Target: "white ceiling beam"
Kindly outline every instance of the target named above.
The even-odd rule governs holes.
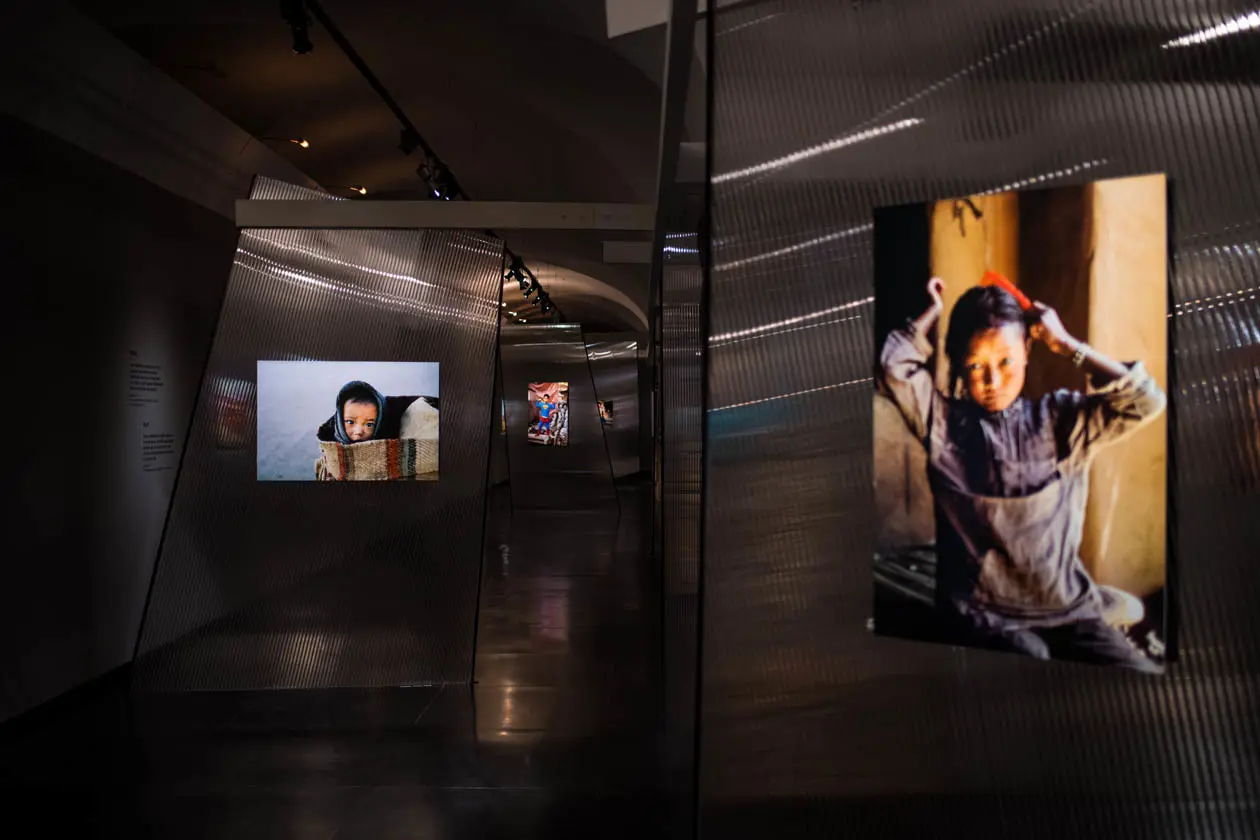
[[[236,224],[240,228],[406,229],[547,230],[648,231],[653,229],[655,210],[654,205],[453,201],[415,201],[325,200],[301,201],[252,200],[243,199],[236,202]]]

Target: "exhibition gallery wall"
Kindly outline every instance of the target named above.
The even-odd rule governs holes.
[[[604,427],[614,416],[606,403],[602,415],[580,326],[499,327],[503,243],[480,234],[425,230],[243,230],[238,247],[175,488],[136,657],[135,686],[146,691],[300,688],[466,682],[471,675],[484,523],[492,478],[492,443],[503,433],[510,491],[524,507],[617,502]],[[336,200],[326,194],[260,177],[252,200]]]
[[[77,146],[8,115],[0,115],[0,131],[9,152],[24,163],[10,172],[8,193],[23,209],[9,216],[1,234],[6,272],[15,278],[8,301],[22,315],[8,320],[2,336],[9,359],[39,359],[40,393],[52,400],[39,414],[38,445],[15,444],[9,458],[15,501],[5,506],[7,555],[14,558],[0,593],[0,722],[13,717],[131,660],[183,442],[239,235],[231,220],[168,191]]]
[[[504,325],[499,338],[503,377],[507,460],[510,468],[512,504],[519,509],[576,509],[590,504],[616,506],[616,489],[586,341],[581,326],[568,324]]]
[[[146,691],[464,682],[469,679],[488,484],[511,482],[498,360],[502,243],[484,236],[450,231],[246,230],[8,117],[9,135],[26,148],[32,192],[55,203],[57,178],[110,185],[108,207],[90,196],[73,205],[67,224],[80,220],[82,258],[46,262],[51,245],[37,231],[13,229],[12,265],[48,282],[23,284],[22,293],[72,288],[73,308],[30,299],[29,310],[57,315],[56,323],[31,317],[5,338],[77,374],[74,395],[102,408],[88,447],[31,449],[18,463],[25,498],[45,500],[25,515],[15,549],[30,556],[48,548],[83,559],[85,570],[53,584],[54,566],[26,563],[6,590],[2,721],[134,659],[134,686]],[[548,332],[520,381],[519,403],[529,394],[534,417],[513,429],[543,460],[518,459],[517,467],[543,474],[564,471],[566,455],[590,461],[574,488],[552,481],[553,499],[584,497],[594,475],[602,502],[616,505],[605,428],[617,423],[628,439],[623,475],[638,471],[638,370],[634,339],[596,346],[608,398],[601,409],[579,327]],[[323,193],[259,177],[250,198],[334,200]],[[106,260],[118,282],[77,287],[78,278],[101,277],[90,261],[114,250],[127,257]],[[90,337],[104,352],[75,360],[66,354],[68,332]],[[82,418],[54,412],[44,430],[68,441]],[[48,482],[71,473],[83,474],[75,494]],[[168,270],[196,257],[173,284]],[[92,525],[66,530],[59,515]]]
[[[503,244],[475,233],[409,230],[244,230],[241,235],[171,508],[136,661],[136,686],[146,690],[226,689],[465,682],[470,674],[486,495]],[[251,199],[333,199],[322,193],[259,178]]]
[[[1008,3],[842,3],[792,0],[720,9],[710,16],[712,258],[707,317],[699,780],[700,824],[709,835],[901,837],[934,830],[942,836],[1255,836],[1260,617],[1254,608],[1258,407],[1255,370],[1257,188],[1255,34],[1231,4]]]

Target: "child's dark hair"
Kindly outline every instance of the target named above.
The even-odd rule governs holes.
[[[961,379],[972,337],[978,332],[986,329],[997,328],[1010,324],[1018,324],[1027,337],[1028,323],[1024,311],[1014,296],[997,286],[974,286],[966,291],[955,304],[950,314],[944,349],[950,368],[950,396],[955,394],[957,384]]]
[[[341,390],[339,395],[342,408],[347,403],[364,403],[377,406],[377,392],[370,384],[360,381],[355,381],[346,384]]]

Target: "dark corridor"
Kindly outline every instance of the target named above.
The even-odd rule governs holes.
[[[511,514],[505,497],[496,497],[488,534],[474,684],[399,688],[186,693],[129,697],[125,673],[70,695],[2,734],[4,808],[12,820],[27,815],[48,836],[186,838],[449,838],[586,836],[598,824],[601,837],[658,837],[664,816],[656,786],[659,708],[657,585],[647,561],[650,495],[642,488],[622,488],[620,517],[615,509]]]

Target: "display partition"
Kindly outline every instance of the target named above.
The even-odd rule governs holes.
[[[170,509],[137,651],[136,688],[156,691],[375,686],[466,681],[471,670],[487,480],[503,244],[481,234],[430,230],[243,229]],[[324,194],[260,178],[253,188],[253,200],[328,199]],[[319,366],[267,364],[270,419],[262,423],[260,363],[338,362],[326,377]],[[308,367],[320,376],[290,378],[285,371]],[[318,381],[328,394],[306,393]]]
[[[513,507],[517,509],[558,509],[616,507],[616,495],[608,450],[600,420],[596,393],[580,325],[504,326],[501,337],[501,353],[506,411],[507,450]]]
[[[1260,118],[1254,77],[1237,74],[1256,45],[1237,10],[1191,11],[1183,4],[1024,4],[993,0],[951,4],[843,3],[791,0],[768,16],[760,6],[736,4],[711,13],[713,257],[709,313],[699,797],[704,836],[900,838],[922,833],[955,837],[1255,837],[1259,761],[1260,612],[1255,609],[1257,448],[1255,256]],[[880,526],[923,524],[941,508],[892,471],[922,480],[925,456],[902,445],[900,463],[875,463],[875,431],[906,423],[899,407],[874,401],[877,337],[929,309],[931,274],[945,278],[944,304],[981,280],[986,269],[1042,285],[1029,298],[1053,303],[1069,330],[1125,362],[1141,360],[1168,396],[1168,588],[1179,645],[1157,633],[1135,640],[1153,654],[1157,640],[1181,652],[1163,677],[1089,664],[890,638],[871,591],[892,578],[871,565]],[[1090,497],[1118,518],[1086,515],[1086,524],[1125,521],[1125,529],[1091,535],[1100,586],[1150,568],[1160,548],[1134,553],[1158,526],[1138,532],[1138,516],[1162,517],[1156,482],[1132,484],[1114,461],[1093,471]],[[1050,206],[1061,199],[1022,192],[1162,172],[1168,177],[1168,298],[1151,265],[1167,253],[1150,235],[1163,226],[1161,196],[1138,188],[1062,196],[1067,205],[1092,200],[1092,232]],[[1061,375],[1080,391],[1091,356],[1052,358],[1036,335],[1036,376]],[[919,235],[885,238],[876,207],[915,204]],[[1168,380],[1159,382],[1162,335],[1129,341],[1167,302]],[[902,272],[882,270],[917,261],[917,284],[885,309],[880,292]],[[936,594],[924,563],[893,567],[905,593]],[[1114,456],[1136,459],[1160,437],[1150,426],[1115,446]],[[1014,192],[1015,216],[1003,212],[1000,196]],[[991,442],[1030,441],[1016,430]],[[1137,466],[1158,476],[1156,455]],[[925,202],[952,199],[928,216]]]
[[[596,391],[605,438],[607,442],[614,478],[620,478],[639,472],[643,467],[640,463],[640,359],[646,351],[647,335],[638,333],[587,334],[586,347]]]
[[[690,825],[693,815],[690,808],[695,786],[695,744],[699,657],[699,599],[704,465],[703,461],[704,281],[696,233],[669,233],[661,270],[661,379],[662,457],[661,463],[662,523],[662,639],[665,673],[665,786],[681,825]]]

